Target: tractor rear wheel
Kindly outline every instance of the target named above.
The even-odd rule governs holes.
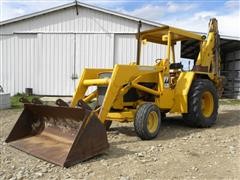
[[[190,89],[188,97],[188,113],[184,114],[183,113],[183,118],[186,123],[191,126],[198,127],[208,127],[212,126],[217,119],[218,111],[218,96],[216,88],[213,83],[209,80],[205,79],[198,79],[193,82],[193,83]]]
[[[135,131],[138,136],[143,140],[149,140],[155,138],[158,134],[160,129],[161,121],[161,113],[159,107],[152,103],[145,103],[138,108],[135,116],[134,125]]]

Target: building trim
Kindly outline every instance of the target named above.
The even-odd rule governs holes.
[[[81,7],[83,7],[98,11],[113,15],[131,20],[136,21],[141,21],[146,24],[156,26],[163,26],[164,24],[159,23],[152,21],[128,15],[114,11],[99,7],[95,6],[80,2],[77,1],[77,5]],[[38,16],[50,13],[56,11],[71,7],[76,6],[76,3],[74,2],[70,3],[69,3],[59,6],[44,10],[26,15],[25,15],[7,20],[0,22],[0,26],[5,25],[32,18]]]

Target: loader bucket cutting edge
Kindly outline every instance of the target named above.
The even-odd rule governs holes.
[[[61,166],[68,167],[88,159],[101,153],[109,147],[105,128],[94,113],[90,110],[85,108],[80,108],[60,107],[32,104],[24,104],[24,109],[12,130],[6,140],[7,143],[16,148],[39,158]]]

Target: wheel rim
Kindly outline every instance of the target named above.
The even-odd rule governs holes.
[[[148,116],[147,127],[149,132],[152,133],[153,133],[157,130],[158,126],[158,115],[155,111],[151,111],[153,112],[150,112]]]
[[[214,106],[214,102],[212,94],[208,91],[207,91],[203,93],[201,101],[201,109],[203,116],[207,118],[211,116],[213,112]]]

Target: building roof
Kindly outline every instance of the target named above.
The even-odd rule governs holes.
[[[232,36],[220,34],[220,37],[224,39],[231,40],[235,40],[240,41],[240,37],[236,36]],[[202,35],[206,35],[207,37],[207,33],[193,31],[191,32],[196,33]]]
[[[184,58],[192,59],[196,59],[198,55],[200,47],[199,41],[191,39],[192,40],[182,41],[181,44],[181,57]],[[229,53],[240,50],[240,41],[237,39],[231,39],[227,37],[227,39],[225,36],[221,36],[220,40],[220,44],[221,52],[224,54]]]
[[[124,18],[129,19],[135,21],[140,21],[143,23],[158,27],[164,26],[168,26],[165,24],[159,23],[157,22],[144,19],[129,15],[114,11],[103,8],[88,4],[77,1],[75,1],[70,3],[69,3],[55,7],[44,10],[29,14],[21,16],[3,21],[0,21],[0,26],[9,24],[24,20],[32,18],[38,16],[50,13],[56,11],[71,7],[73,7],[77,5],[81,7],[83,7],[98,11],[113,15]],[[222,39],[229,40],[240,41],[240,37],[230,36],[224,35],[220,35]],[[193,32],[202,35],[206,35],[206,33],[198,32]]]
[[[124,18],[129,19],[135,21],[140,21],[143,23],[155,26],[163,26],[164,24],[140,18],[128,15],[114,11],[99,7],[77,1],[75,2],[69,3],[59,6],[48,9],[33,13],[21,16],[0,22],[0,26],[16,22],[27,19],[32,18],[37,16],[47,14],[56,11],[71,7],[78,5],[79,6],[91,9],[109,14]]]

